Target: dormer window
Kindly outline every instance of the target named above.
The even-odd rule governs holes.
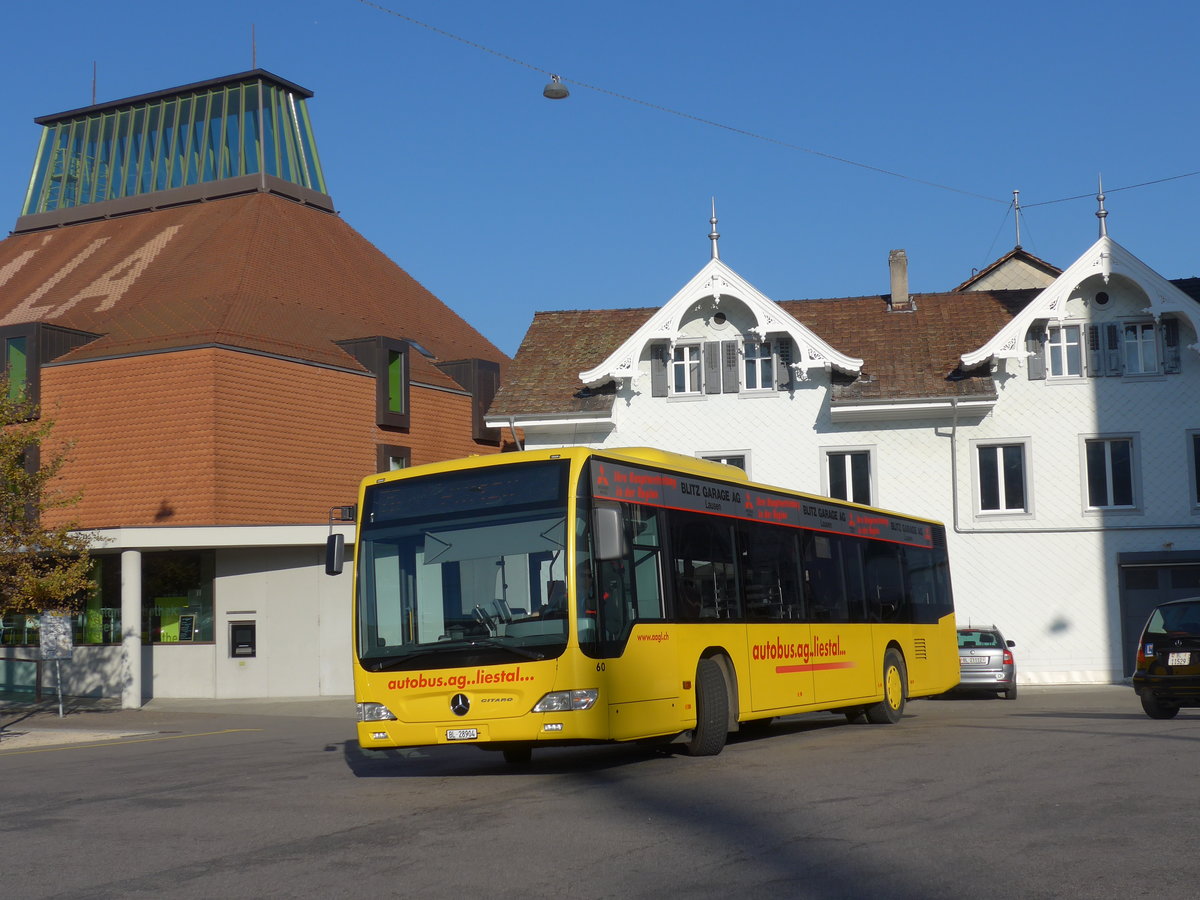
[[[1165,317],[1160,321],[1115,321],[1092,324],[1034,324],[1027,336],[1029,378],[1065,379],[1081,377],[1126,376],[1132,377],[1177,374],[1181,371],[1179,321],[1172,317]]]
[[[1123,326],[1122,341],[1125,374],[1134,375],[1159,374],[1156,328],[1151,321],[1141,323],[1128,323]]]
[[[409,342],[376,335],[375,337],[342,341],[336,343],[373,374],[376,381],[376,424],[384,428],[404,430],[409,429]]]
[[[774,376],[775,369],[773,349],[771,342],[751,341],[746,341],[744,345],[744,371],[743,390],[764,390],[773,389],[775,385]]]
[[[658,397],[694,397],[707,395],[752,392],[756,394],[787,389],[791,378],[791,340],[785,336],[775,340],[730,340],[681,343],[672,347],[665,342],[652,344],[650,348],[651,394]]]
[[[1049,376],[1053,378],[1074,377],[1082,377],[1083,371],[1080,325],[1050,325],[1047,330],[1046,350]]]
[[[676,346],[673,352],[671,363],[671,378],[670,382],[672,395],[690,395],[699,394],[701,390],[701,348],[699,344]]]

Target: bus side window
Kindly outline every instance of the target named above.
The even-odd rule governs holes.
[[[636,619],[662,619],[664,614],[663,603],[661,559],[660,516],[654,508],[639,506],[630,506],[629,510],[633,551],[634,585],[636,607],[634,611]]]
[[[808,595],[811,621],[818,622],[842,623],[849,621],[849,616],[842,560],[842,545],[837,535],[806,533],[804,537],[804,572],[805,588]]]
[[[878,616],[877,622],[908,621],[909,611],[904,582],[901,549],[892,543],[870,542],[864,549],[867,598],[873,614]]]
[[[671,551],[673,558],[675,617],[683,621],[695,621],[699,619],[732,619],[741,617],[741,605],[738,593],[737,568],[733,550],[732,527],[726,520],[689,513],[679,513],[671,518]]]
[[[791,530],[758,523],[741,523],[737,530],[738,548],[746,616],[750,621],[777,620],[800,620],[803,614],[799,587],[795,533]]]

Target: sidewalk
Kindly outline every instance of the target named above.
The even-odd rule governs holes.
[[[0,757],[6,751],[61,744],[98,741],[165,732],[204,731],[227,727],[248,727],[246,721],[269,716],[315,717],[343,719],[352,726],[355,719],[355,704],[352,696],[330,697],[235,699],[153,699],[146,701],[141,709],[122,709],[118,699],[63,698],[63,714],[60,718],[57,699],[35,702],[0,698]]]

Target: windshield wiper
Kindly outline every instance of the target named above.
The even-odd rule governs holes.
[[[409,654],[362,659],[364,667],[376,672],[382,671],[400,662],[407,662],[425,657],[458,652],[468,652],[475,648],[501,649],[531,660],[540,660],[545,658],[544,654],[501,643],[492,639],[483,638],[430,648]]]
[[[457,651],[461,651],[464,647],[460,645],[436,647],[413,653],[383,657],[362,658],[363,666],[377,672],[400,662]]]
[[[545,658],[544,654],[526,649],[521,647],[504,644],[492,639],[482,639],[469,642],[471,646],[477,646],[507,650],[518,656],[533,660],[540,660]]]

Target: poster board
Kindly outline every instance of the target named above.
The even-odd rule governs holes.
[[[48,613],[43,613],[39,619],[39,636],[41,656],[41,660],[58,660],[71,659],[73,654],[73,636],[70,617]]]

